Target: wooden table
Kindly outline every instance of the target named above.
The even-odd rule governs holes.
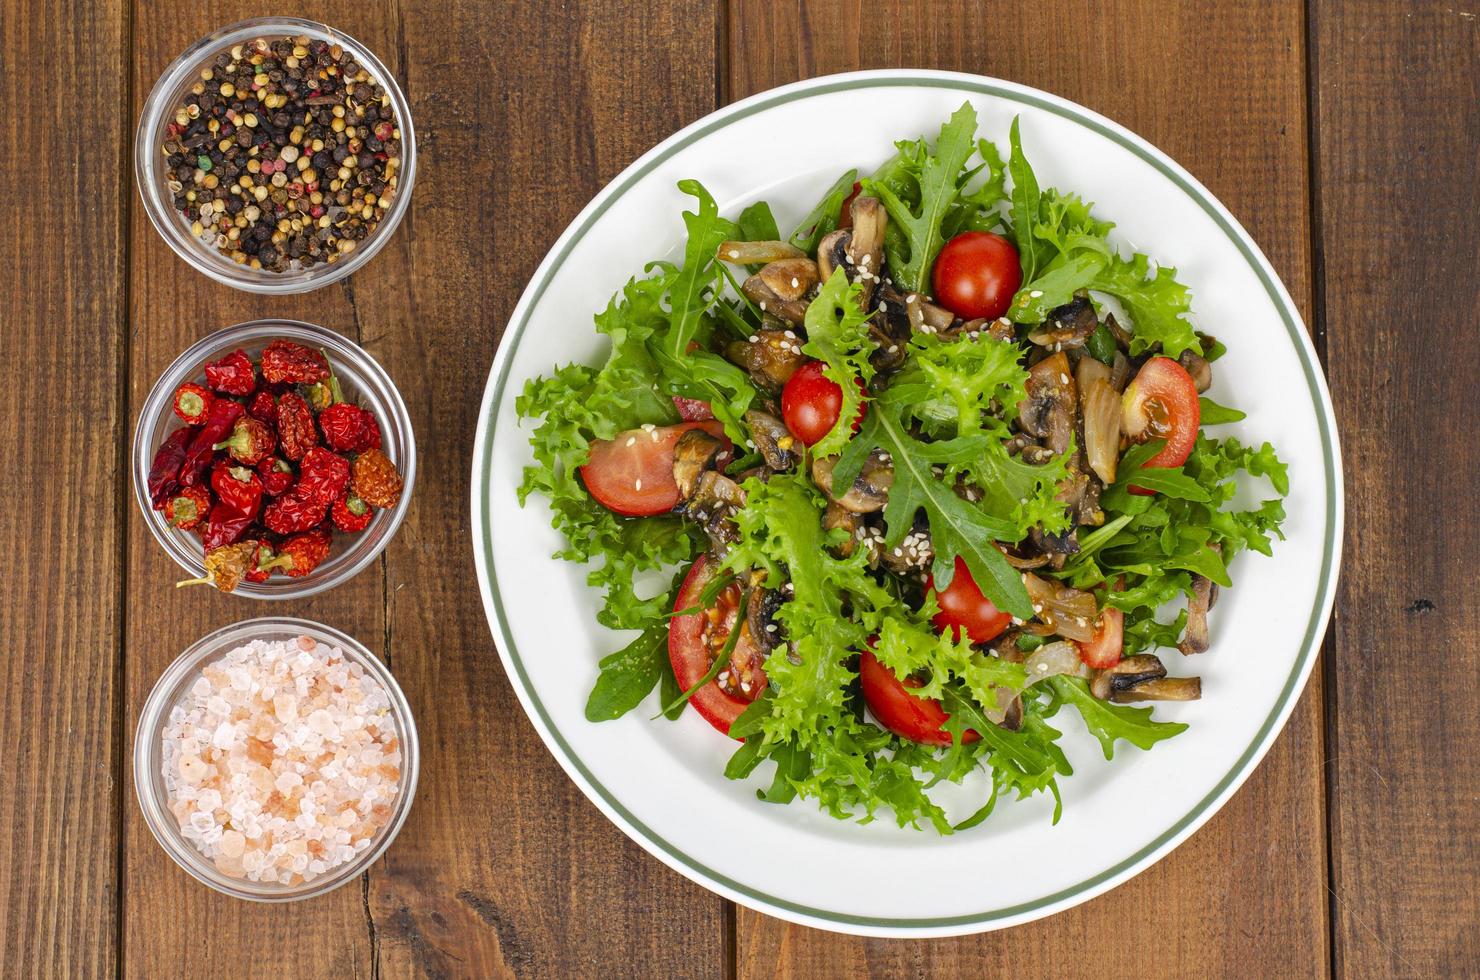
[[[972,0],[778,3],[744,0],[489,4],[475,0],[317,1],[279,10],[327,21],[366,41],[394,70],[413,104],[423,162],[412,213],[384,252],[347,283],[306,296],[264,299],[215,285],[180,263],[148,225],[134,191],[128,158],[137,114],[158,72],[195,37],[262,8],[225,2],[4,0],[0,31],[0,214],[19,240],[0,253],[0,419],[6,452],[0,542],[11,564],[0,599],[0,957],[4,975],[173,976],[936,976],[1473,976],[1480,967],[1480,804],[1480,603],[1476,603],[1480,256],[1480,63],[1474,2],[1042,0],[1010,10]],[[1112,116],[1166,150],[1218,194],[1266,250],[1310,323],[1336,399],[1347,470],[1346,566],[1321,665],[1284,732],[1249,783],[1199,834],[1136,880],[1062,915],[1007,932],[929,942],[858,940],[791,926],[722,901],[648,857],[590,806],[554,763],[519,709],[494,652],[473,577],[466,493],[477,401],[506,317],[538,260],[579,208],[634,157],[677,128],[741,96],[814,74],[884,66],[927,66],[989,74],[1042,87]],[[401,384],[417,431],[422,470],[408,520],[377,567],[332,593],[276,609],[341,626],[385,654],[416,709],[424,744],[423,775],[412,818],[394,847],[358,884],[289,908],[221,899],[178,871],[144,828],[125,766],[141,701],[170,659],[208,629],[265,611],[244,599],[168,588],[178,574],[137,515],[127,476],[131,425],[155,377],[191,341],[224,325],[268,314],[312,319],[360,340]]]

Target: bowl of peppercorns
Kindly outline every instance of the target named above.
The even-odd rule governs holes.
[[[416,168],[416,146],[409,106],[392,75],[373,53],[348,35],[320,23],[292,18],[249,20],[214,32],[193,44],[165,70],[145,103],[135,139],[135,179],[152,224],[179,257],[214,280],[246,291],[293,294],[319,288],[350,275],[383,247],[408,209]]]
[[[133,438],[135,498],[154,537],[189,575],[178,586],[203,585],[254,598],[281,599],[314,595],[346,581],[375,560],[397,530],[407,510],[415,476],[415,440],[404,401],[383,368],[357,344],[321,326],[271,318],[225,327],[194,344],[165,371],[145,402]]]

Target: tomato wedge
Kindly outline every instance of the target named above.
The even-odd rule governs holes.
[[[767,682],[763,667],[764,655],[751,638],[749,627],[738,606],[741,595],[739,586],[733,584],[722,591],[714,603],[703,611],[674,617],[670,620],[668,645],[671,664],[679,687],[686,691],[705,678],[738,622],[741,633],[730,656],[730,665],[719,677],[700,688],[688,701],[715,729],[727,735],[732,723],[764,690]],[[698,606],[704,589],[714,578],[718,568],[707,555],[696,560],[681,586],[675,602],[675,611]]]
[[[722,440],[728,453],[732,448],[720,422],[711,420],[663,426],[648,426],[619,433],[613,440],[596,440],[591,444],[588,462],[579,470],[588,490],[596,500],[611,511],[626,516],[653,516],[670,511],[679,501],[679,491],[673,476],[674,447],[680,437],[690,429],[699,428]]]
[[[1081,660],[1088,666],[1095,669],[1107,669],[1119,663],[1122,657],[1124,612],[1120,609],[1106,606],[1102,611],[1091,639],[1085,642],[1076,642]]]
[[[941,633],[952,628],[954,637],[959,639],[962,629],[973,643],[987,643],[1002,633],[1010,623],[1011,616],[997,608],[994,603],[982,594],[963,559],[958,556],[955,560],[953,577],[949,587],[936,593],[939,611],[931,621]],[[934,589],[933,579],[927,578],[927,589]]]
[[[1179,363],[1166,357],[1156,357],[1147,361],[1126,389],[1122,401],[1121,430],[1133,441],[1142,442],[1152,439],[1165,439],[1165,446],[1144,465],[1148,468],[1181,466],[1189,456],[1195,444],[1200,423],[1200,405],[1195,381]],[[1153,495],[1154,491],[1132,485],[1127,489],[1139,495]]]
[[[860,658],[860,681],[866,704],[874,716],[886,729],[906,739],[930,745],[950,745],[953,737],[941,727],[949,717],[937,700],[921,698],[909,693],[909,688],[920,686],[918,681],[907,677],[902,683],[890,668],[880,662],[871,650],[864,650]],[[976,731],[968,730],[963,734],[962,743],[976,742],[981,737]]]

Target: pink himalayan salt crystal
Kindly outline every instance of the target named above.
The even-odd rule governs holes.
[[[401,756],[387,691],[357,663],[347,663],[341,650],[303,636],[291,641],[251,641],[208,665],[170,716],[163,735],[163,775],[169,795],[168,805],[182,832],[223,874],[255,881],[299,885],[342,865],[366,850],[393,815],[393,802],[400,790]]]

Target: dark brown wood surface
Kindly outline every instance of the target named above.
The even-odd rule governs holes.
[[[1470,588],[1480,536],[1475,492],[1480,285],[1477,16],[1466,2],[1039,3],[720,1],[586,4],[315,0],[290,12],[335,24],[376,49],[408,92],[419,131],[421,168],[412,211],[388,248],[345,284],[300,297],[258,298],[213,284],[186,268],[150,228],[134,195],[128,155],[138,111],[156,76],[185,45],[212,28],[261,12],[222,0],[50,4],[2,0],[0,55],[0,211],[17,240],[0,260],[0,358],[8,372],[0,414],[7,450],[0,541],[14,564],[0,593],[0,636],[7,645],[0,701],[0,972],[5,976],[950,976],[1466,976],[1480,964],[1475,733],[1480,727],[1480,616]],[[664,868],[614,829],[562,774],[522,714],[497,660],[474,584],[465,492],[479,393],[506,317],[539,258],[588,198],[651,144],[722,104],[777,84],[834,71],[893,66],[947,68],[1013,79],[1060,93],[1122,122],[1177,158],[1229,206],[1270,256],[1316,334],[1332,383],[1347,465],[1348,536],[1337,618],[1312,684],[1260,769],[1215,819],[1163,862],[1097,901],[1013,931],[951,941],[868,941],[798,928],[730,905]],[[418,713],[424,766],[413,816],[390,853],[355,886],[287,908],[219,898],[176,869],[142,825],[126,765],[141,702],[166,664],[206,630],[267,612],[313,617],[356,635],[387,658]],[[139,407],[162,369],[188,344],[218,327],[266,314],[312,320],[358,339],[400,383],[417,433],[419,480],[409,517],[379,565],[328,595],[263,609],[245,600],[168,588],[178,571],[151,539],[132,502],[127,445]]]

